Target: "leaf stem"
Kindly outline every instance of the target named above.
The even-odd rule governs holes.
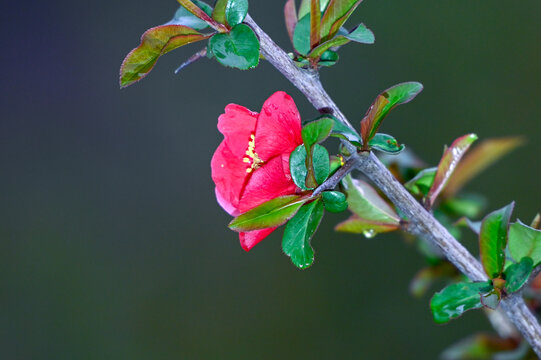
[[[409,219],[409,228],[412,233],[428,240],[440,248],[450,262],[473,281],[486,281],[487,277],[482,268],[481,264],[420,204],[411,195],[394,177],[373,153],[358,154],[356,147],[346,141],[342,141],[347,149],[353,154],[349,161],[355,160],[356,167],[366,175],[403,213]],[[298,68],[281,48],[276,45],[273,41],[255,22],[248,14],[245,21],[254,31],[260,40],[261,51],[267,60],[304,94],[308,100],[316,109],[329,111],[345,125],[353,128],[347,119],[324,89],[319,79],[317,71],[309,71]],[[533,348],[537,355],[541,358],[541,328],[536,318],[528,308],[520,295],[512,295],[502,300],[501,305],[509,318]],[[333,183],[338,179],[333,176]]]

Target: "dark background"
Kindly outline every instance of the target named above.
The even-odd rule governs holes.
[[[491,329],[480,311],[444,326],[433,325],[427,299],[413,299],[408,292],[408,281],[423,264],[422,258],[398,236],[379,236],[369,241],[359,236],[332,233],[332,227],[346,215],[327,216],[313,243],[317,253],[314,267],[299,272],[281,252],[279,232],[246,254],[240,247],[236,235],[225,227],[230,219],[215,202],[209,163],[222,137],[216,130],[217,118],[227,103],[236,102],[256,110],[273,91],[285,90],[294,96],[304,119],[317,114],[293,87],[266,62],[250,72],[227,69],[205,59],[175,77],[172,69],[199,48],[197,44],[166,55],[146,80],[120,92],[117,82],[119,65],[147,28],[169,21],[177,7],[176,1],[99,1],[2,2],[0,14],[2,31],[0,133],[0,358],[6,359],[435,359],[442,349],[475,331]],[[505,1],[439,0],[364,1],[347,25],[363,22],[376,33],[376,45],[349,45],[342,50],[340,63],[320,75],[327,89],[351,121],[357,124],[376,94],[401,81],[418,80],[426,89],[415,101],[395,111],[382,127],[435,166],[445,144],[466,133],[475,132],[482,138],[515,134],[526,134],[530,142],[471,183],[468,189],[485,193],[491,210],[517,200],[516,215],[529,222],[539,208],[541,109],[541,33],[539,0]],[[283,1],[251,0],[251,15],[280,44],[290,51],[282,17]]]

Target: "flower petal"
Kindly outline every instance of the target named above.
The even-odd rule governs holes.
[[[234,216],[239,214],[238,208],[241,194],[245,183],[246,176],[250,174],[246,173],[247,164],[243,163],[241,158],[234,156],[224,140],[220,145],[214,154],[211,163],[212,178],[216,186],[216,194],[219,204],[230,214]]]
[[[301,127],[301,119],[297,108],[292,98],[284,92],[276,92],[265,102],[259,115],[255,131],[255,151],[264,162],[275,156],[286,153],[291,153],[298,145],[302,144]]]
[[[243,213],[256,207],[265,202],[280,196],[292,194],[296,193],[296,186],[292,180],[289,170],[289,154],[284,154],[280,156],[275,157],[268,162],[264,163],[263,166],[253,172],[246,185],[238,206],[239,211]]]
[[[261,241],[273,232],[277,228],[266,228],[268,229],[257,230],[249,232],[240,232],[239,236],[241,247],[246,251],[250,250]]]
[[[234,104],[228,104],[225,109],[225,113],[220,116],[218,120],[218,129],[224,136],[224,140],[234,156],[244,157],[246,151],[250,140],[250,136],[255,133],[255,130],[258,114],[253,112],[242,106]]]

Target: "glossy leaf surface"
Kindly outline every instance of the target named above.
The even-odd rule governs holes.
[[[296,213],[307,200],[308,202],[308,197],[303,197],[299,195],[289,195],[276,198],[265,203],[237,217],[229,223],[229,228],[236,231],[243,232],[275,227],[282,225],[295,215]]]
[[[243,22],[248,12],[248,0],[228,0],[225,11],[225,16],[228,24],[232,27]]]
[[[319,184],[323,183],[328,177],[330,173],[330,157],[328,151],[323,146],[316,144],[313,148],[313,155],[312,162],[313,172],[316,182],[316,184],[312,186],[308,186],[306,181],[308,173],[306,162],[307,155],[306,154],[305,146],[303,145],[298,146],[290,155],[290,172],[293,180],[298,187],[304,190],[313,189]]]
[[[209,41],[209,48],[218,61],[223,65],[244,70],[256,67],[258,65],[260,56],[260,45],[256,36],[250,27],[244,24],[238,24],[228,33],[215,34]]]
[[[338,120],[334,118],[334,124],[331,135],[332,136],[347,140],[351,143],[356,146],[361,146],[362,141],[360,135],[356,131],[345,125]]]
[[[374,137],[380,126],[382,121],[393,108],[399,105],[407,103],[414,99],[423,89],[422,83],[414,82],[406,82],[393,86],[378,96],[361,122],[361,134],[363,139],[363,143],[366,144]]]
[[[201,30],[205,29],[209,27],[209,25],[206,21],[202,20],[194,15],[192,13],[182,6],[181,5],[176,12],[172,20],[165,25],[182,25],[187,26],[196,30]],[[212,7],[202,1],[194,0],[193,2],[200,8],[208,15],[212,14]]]
[[[295,29],[293,37],[293,44],[295,49],[299,54],[306,55],[311,51],[310,42],[310,27],[311,23],[309,14],[300,18],[297,23]]]
[[[317,184],[321,184],[329,177],[330,171],[330,157],[328,152],[325,147],[320,145],[316,144],[313,150],[313,163],[314,173]]]
[[[182,6],[191,13],[195,16],[202,20],[206,22],[212,27],[217,30],[221,32],[227,31],[227,27],[224,25],[217,22],[208,14],[201,8],[196,4],[190,0],[177,0],[180,4]],[[202,2],[197,2],[200,3]]]
[[[477,140],[477,135],[473,134],[469,134],[458,138],[445,151],[439,163],[432,187],[427,195],[427,199],[429,207],[432,207],[436,199],[446,185],[461,159],[473,142]]]
[[[334,124],[334,120],[330,118],[326,117],[322,117],[305,125],[302,129],[302,138],[306,147],[306,148],[310,148],[314,145],[322,142],[329,137],[333,128]]]
[[[348,208],[348,204],[345,196],[342,192],[336,191],[326,191],[322,193],[322,199],[326,210],[330,212],[337,213],[344,211]]]
[[[289,159],[290,173],[294,182],[297,186],[303,190],[307,190],[306,183],[307,170],[306,163],[306,150],[304,145],[299,145],[291,154]]]
[[[456,193],[469,181],[495,162],[524,143],[523,137],[506,137],[504,138],[487,139],[482,141],[467,154],[458,165],[453,176],[449,181],[444,191],[444,196],[450,197]]]
[[[463,282],[450,285],[434,295],[430,304],[434,319],[436,323],[445,323],[460,316],[468,310],[480,308],[483,306],[481,302],[481,295],[491,291],[492,287],[489,282],[485,282],[465,283]]]
[[[388,154],[397,155],[405,149],[404,145],[397,142],[395,138],[389,135],[381,133],[378,133],[370,140],[369,145],[372,149],[380,151]]]
[[[505,286],[505,290],[509,293],[513,293],[519,291],[526,282],[527,282],[534,267],[534,261],[529,257],[523,257],[518,264],[516,263],[506,268],[505,273],[505,277],[506,281]]]
[[[311,58],[316,59],[322,56],[323,53],[330,49],[334,47],[339,47],[344,45],[352,41],[365,44],[373,44],[375,40],[374,34],[363,24],[360,24],[350,32],[343,35],[338,35],[331,39],[319,45],[312,50],[308,56]]]
[[[437,168],[429,168],[421,171],[412,179],[403,185],[414,195],[419,196],[426,196],[428,193],[433,183],[436,173]]]
[[[297,213],[288,223],[284,231],[282,243],[282,248],[285,254],[289,256],[295,266],[301,269],[305,269],[312,265],[314,260],[314,252],[311,246],[310,242],[320,223],[324,213],[324,208],[321,200],[317,199],[301,208]]]
[[[541,230],[538,230],[526,225],[519,221],[511,225],[509,231],[508,248],[511,255],[516,262],[520,261],[525,257],[530,257],[533,261],[534,267],[541,264]]]
[[[510,218],[514,207],[514,202],[505,207],[488,214],[483,220],[479,237],[480,245],[480,258],[486,273],[491,278],[496,278],[502,273],[505,263],[505,248],[507,244],[508,231]]]
[[[126,87],[143,78],[151,71],[160,56],[179,47],[208,38],[209,36],[202,34],[195,30],[183,25],[164,25],[149,29],[143,34],[140,45],[129,53],[124,60],[121,66],[120,73],[120,83],[121,87]]]
[[[334,37],[356,8],[363,0],[331,0],[328,5],[321,21],[321,36],[323,42]]]

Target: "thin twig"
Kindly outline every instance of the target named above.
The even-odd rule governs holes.
[[[373,182],[379,187],[382,191],[402,212],[408,219],[410,223],[410,231],[417,235],[429,240],[440,248],[447,258],[463,273],[473,281],[486,281],[487,277],[478,261],[425,209],[421,206],[372,153],[365,153],[357,154],[354,146],[345,141],[345,145],[352,154],[353,159],[358,158],[358,168]],[[262,53],[269,62],[303,93],[316,109],[329,111],[344,124],[352,128],[349,122],[323,88],[316,71],[308,71],[298,68],[281,48],[277,46],[267,34],[255,23],[251,17],[247,16],[245,21],[256,33],[260,41]],[[502,308],[510,319],[539,356],[541,357],[541,328],[537,320],[528,308],[521,296],[513,295],[502,300]]]

